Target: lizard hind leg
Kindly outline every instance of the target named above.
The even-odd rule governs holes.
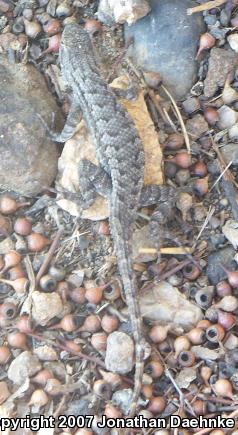
[[[86,159],[82,159],[79,163],[78,168],[78,172],[80,183],[80,190],[85,203],[89,206],[95,199],[97,193],[104,197],[109,198],[111,191],[111,180],[109,176],[101,167],[96,165],[90,161]]]
[[[56,132],[51,129],[44,120],[41,116],[42,115],[37,114],[45,128],[46,129],[49,136],[52,140],[60,143],[64,143],[72,137],[76,131],[79,123],[81,121],[82,117],[79,106],[78,106],[73,103],[72,103],[63,129],[60,134]]]

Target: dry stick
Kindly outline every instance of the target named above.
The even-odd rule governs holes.
[[[148,89],[147,92],[151,100],[155,107],[155,108],[161,117],[163,121],[164,121],[167,125],[168,121],[171,126],[171,122],[169,121],[168,120],[161,106],[159,101],[156,99],[154,91],[150,89]],[[175,126],[175,132],[177,132],[177,130]],[[159,98],[161,97],[159,96],[158,96]],[[173,128],[174,130],[174,127],[172,127]]]
[[[197,432],[196,431],[196,435],[203,435],[208,433],[211,432],[211,428],[209,429],[203,429]],[[238,409],[237,409],[234,411],[225,418],[234,418],[238,416]]]
[[[195,242],[194,247],[196,244],[196,243],[201,236],[201,235],[205,229],[210,220],[213,215],[215,211],[215,207],[211,207],[211,208],[208,213],[203,224],[201,229],[200,230],[200,231],[195,240]]]
[[[176,273],[186,266],[192,262],[190,259],[182,261],[179,265],[178,265],[173,268],[169,271],[165,272],[166,273],[161,274],[161,276],[156,278],[157,281],[163,281],[169,277]]]
[[[63,232],[63,230],[59,230],[56,234],[56,235],[49,249],[41,266],[37,274],[36,279],[36,284],[38,284],[42,276],[43,276],[51,261],[54,253],[56,249],[58,246],[60,238]]]
[[[27,335],[37,340],[47,342],[51,345],[57,348],[65,351],[77,357],[93,362],[103,368],[105,368],[105,365],[99,358],[87,355],[83,353],[74,351],[73,350],[68,348],[68,347],[58,343],[56,343],[51,340],[40,335],[34,333],[26,332]]]
[[[223,176],[225,173],[233,163],[234,162],[230,161],[223,171],[221,173],[210,189],[209,192],[210,193],[220,180]]]
[[[171,94],[169,92],[164,85],[161,85],[162,88],[167,95],[170,99],[177,115],[179,120],[180,124],[184,137],[186,146],[189,153],[191,153],[191,148],[189,139],[187,131],[183,120],[177,105]]]
[[[200,12],[215,8],[216,7],[218,7],[227,2],[227,0],[212,0],[198,6],[196,6],[192,8],[188,8],[187,11],[187,15],[191,15],[194,13]]]

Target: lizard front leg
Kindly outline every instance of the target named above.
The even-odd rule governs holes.
[[[108,174],[100,167],[96,165],[90,161],[86,159],[82,159],[79,163],[78,168],[78,178],[80,181],[80,190],[77,192],[73,192],[62,190],[58,193],[63,196],[62,197],[74,202],[77,205],[79,213],[86,209],[90,207],[96,198],[96,195],[99,194],[105,198],[109,198],[111,191],[111,180]]]
[[[38,116],[41,120],[48,133],[48,134],[52,140],[61,143],[63,143],[70,139],[74,134],[77,129],[78,125],[82,118],[82,113],[81,115],[80,107],[73,102],[72,103],[64,127],[61,133],[59,133],[52,131],[42,117],[38,113]]]

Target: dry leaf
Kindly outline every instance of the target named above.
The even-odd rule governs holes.
[[[146,185],[157,184],[159,185],[163,184],[162,163],[162,153],[158,138],[158,136],[145,103],[143,91],[141,91],[136,100],[131,100],[121,99],[121,102],[132,118],[134,122],[143,144],[145,156],[144,184]],[[110,86],[121,89],[127,89],[129,85],[129,81],[126,75],[114,80]]]
[[[209,349],[202,346],[193,346],[191,349],[191,350],[195,355],[196,358],[199,358],[205,360],[216,360],[221,357],[224,353],[224,352],[222,349],[216,350]]]
[[[197,378],[196,369],[191,367],[187,367],[187,368],[182,369],[178,374],[175,379],[177,385],[181,388],[187,389],[192,381]]]
[[[97,163],[94,144],[84,121],[81,121],[78,126],[77,132],[71,139],[66,142],[58,164],[58,173],[57,182],[59,191],[62,189],[76,194],[74,200],[64,198],[57,201],[58,205],[72,215],[78,217],[79,213],[75,199],[77,199],[77,193],[80,189],[80,181],[78,175],[78,164],[83,159],[87,159],[96,164]],[[122,100],[121,102],[125,107],[133,119],[144,146],[145,158],[144,184],[163,184],[163,177],[161,168],[162,154],[158,139],[158,135],[151,119],[144,99],[143,92],[141,92],[135,101]],[[98,195],[92,206],[83,212],[82,217],[87,219],[96,220],[101,220],[107,218],[109,214],[107,202],[105,199]],[[125,89],[128,87],[128,80],[125,76],[113,81],[113,86],[118,88]]]

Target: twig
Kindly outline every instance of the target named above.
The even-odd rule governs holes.
[[[214,213],[215,211],[215,207],[212,207],[209,211],[204,222],[200,231],[195,240],[197,241],[195,242],[197,242],[204,230],[209,222],[209,221]]]
[[[154,105],[155,108],[161,117],[163,121],[167,124],[169,121],[169,124],[171,124],[167,117],[166,116],[163,109],[160,104],[160,102],[156,99],[154,91],[152,89],[148,89],[147,92],[150,99]],[[177,130],[175,126],[175,132],[177,132]],[[159,97],[160,98],[158,94],[157,97]],[[174,127],[172,127],[173,128],[174,130]],[[145,84],[146,86],[146,83]]]
[[[186,266],[191,263],[191,260],[184,260],[172,269],[164,273],[159,277],[156,278],[157,281],[163,281],[176,273]]]
[[[188,8],[187,11],[187,15],[191,15],[194,13],[200,12],[215,8],[216,7],[218,7],[227,2],[227,0],[212,0],[198,6],[196,6],[192,8]]]
[[[195,416],[194,410],[193,409],[191,405],[188,401],[189,400],[185,399],[183,392],[182,392],[172,375],[170,371],[166,365],[165,370],[165,374],[170,380],[174,387],[178,393],[179,395],[180,403],[182,404],[184,403],[187,407],[192,415]]]
[[[212,190],[220,180],[223,176],[225,173],[229,168],[232,164],[234,162],[230,161],[229,163],[221,173],[210,189],[209,192],[213,191]]]
[[[184,137],[186,146],[189,153],[191,153],[191,148],[189,139],[187,131],[183,120],[177,105],[171,94],[169,92],[164,85],[161,85],[161,87],[170,99],[177,115],[179,120],[180,124]]]
[[[73,350],[68,348],[68,347],[58,343],[55,343],[54,341],[37,334],[28,332],[26,334],[31,337],[36,339],[37,340],[47,342],[51,345],[57,348],[65,351],[77,357],[93,362],[98,365],[104,368],[105,368],[105,364],[98,358],[93,356],[90,356],[80,352],[73,351]]]
[[[36,279],[36,284],[38,284],[42,276],[43,276],[51,261],[54,253],[59,243],[60,238],[63,232],[63,230],[59,230],[56,235],[49,249],[41,266],[37,274]]]
[[[209,429],[203,429],[197,432],[196,431],[196,435],[203,435],[208,433],[211,432],[211,428]],[[233,413],[227,415],[226,418],[234,418],[238,416],[238,409],[236,409],[236,410],[232,412]]]

